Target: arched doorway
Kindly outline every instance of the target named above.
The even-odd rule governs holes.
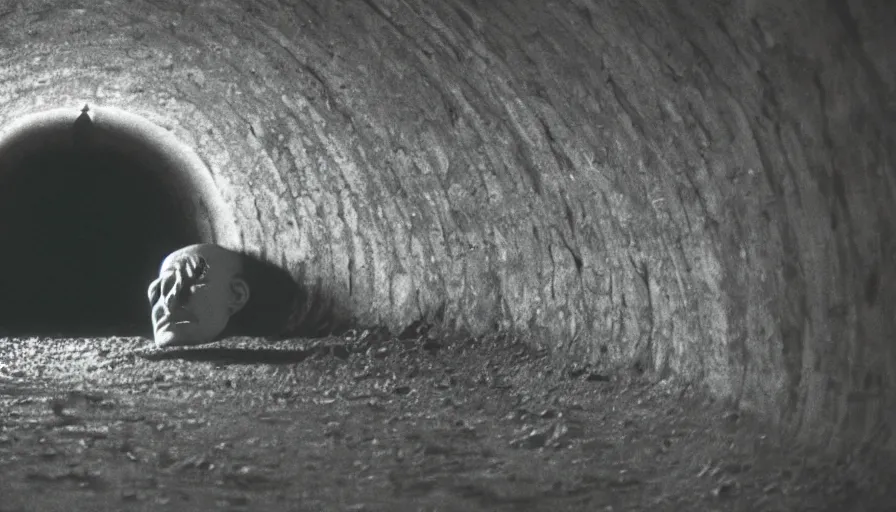
[[[86,336],[147,334],[149,326],[145,289],[166,253],[186,244],[207,241],[222,243],[233,231],[216,192],[200,159],[161,127],[121,110],[92,108],[83,112],[66,109],[33,115],[0,134],[0,328],[9,335]]]

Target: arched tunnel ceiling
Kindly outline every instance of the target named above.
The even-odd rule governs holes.
[[[872,2],[670,1],[485,2],[472,0],[283,2],[173,1],[95,2],[5,2],[0,23],[0,125],[41,109],[89,103],[126,109],[170,130],[205,161],[237,227],[234,245],[288,268],[300,281],[319,290],[334,315],[400,330],[419,320],[474,334],[500,329],[519,332],[535,342],[596,364],[640,368],[660,377],[675,374],[821,438],[868,439],[889,431],[895,378],[893,256],[896,64],[886,55],[896,44],[894,7]]]

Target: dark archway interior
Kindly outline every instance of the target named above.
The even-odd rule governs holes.
[[[48,137],[44,146],[31,140],[0,153],[0,323],[1,329],[12,335],[44,335],[83,336],[147,334],[151,332],[145,290],[165,254],[178,247],[200,241],[194,221],[184,215],[175,184],[148,153],[111,138],[99,141],[72,143],[72,139]]]

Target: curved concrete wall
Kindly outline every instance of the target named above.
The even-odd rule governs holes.
[[[325,291],[332,312],[362,324],[384,324],[398,331],[420,319],[472,333],[511,329],[578,359],[688,378],[747,407],[763,411],[797,431],[829,440],[888,442],[894,398],[893,255],[896,66],[886,53],[895,46],[893,7],[872,8],[843,0],[816,2],[727,1],[711,3],[682,0],[518,2],[464,0],[218,1],[167,0],[73,6],[65,2],[19,3],[0,19],[0,124],[51,106],[97,105],[125,109],[169,130],[204,159],[238,232],[236,245],[290,269],[300,281]]]

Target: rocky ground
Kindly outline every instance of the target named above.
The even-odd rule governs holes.
[[[64,339],[8,339],[0,347],[0,512],[167,510],[402,511],[650,510],[655,511],[804,511],[889,510],[888,480],[848,459],[832,460],[774,437],[762,424],[671,382],[649,384],[632,377],[602,374],[587,368],[567,367],[540,352],[504,337],[455,341],[377,339],[368,332],[345,338],[279,341],[233,339],[200,348],[156,351],[142,338]]]

